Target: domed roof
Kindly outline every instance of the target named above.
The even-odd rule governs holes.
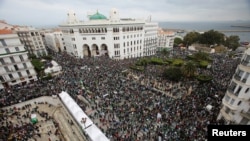
[[[89,18],[90,20],[94,20],[107,19],[106,16],[105,16],[101,14],[97,11],[97,13],[93,15],[92,14]]]

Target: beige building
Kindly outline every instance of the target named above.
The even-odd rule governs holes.
[[[25,47],[30,54],[33,54],[37,56],[38,57],[43,56],[48,54],[43,41],[42,38],[42,34],[41,36],[40,30],[32,28],[33,27],[18,27],[20,28],[16,28],[17,33],[20,38],[21,43],[25,45]]]
[[[229,124],[241,124],[246,125],[244,124],[250,125],[250,74],[250,49],[247,49],[241,59],[241,62],[238,66],[233,77],[224,97],[222,101],[222,107],[218,116],[218,119],[222,119],[226,121]]]
[[[157,33],[158,37],[158,45],[159,49],[162,49],[166,48],[168,50],[172,50],[174,45],[174,39],[176,35],[174,31],[167,31],[163,29],[159,28],[158,31],[158,35]]]
[[[36,73],[33,66],[30,61],[28,57],[28,52],[25,48],[23,44],[21,44],[20,40],[17,34],[10,29],[4,26],[2,30],[0,26],[0,78],[0,89],[7,88],[14,85],[19,84],[25,84],[34,81],[38,80],[37,79]]]

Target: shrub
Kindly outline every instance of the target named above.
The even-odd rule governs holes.
[[[206,61],[203,60],[199,62],[199,66],[203,68],[208,68],[206,67],[210,64],[208,63],[210,62]]]
[[[151,58],[150,61],[151,64],[156,65],[163,65],[164,63],[162,59],[160,58]]]
[[[133,70],[139,71],[143,71],[144,70],[143,67],[139,66],[130,66],[129,68]]]
[[[174,59],[174,62],[173,60],[172,65],[176,66],[180,66],[184,64],[184,61],[181,59]]]
[[[199,74],[201,75],[196,76],[196,79],[201,82],[208,82],[212,80],[213,79],[212,76],[203,74]]]

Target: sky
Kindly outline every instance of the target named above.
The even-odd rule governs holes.
[[[244,20],[250,21],[250,0],[0,0],[0,20],[4,20],[8,23],[13,25],[40,26],[46,26],[53,25],[57,26],[66,21],[67,17],[67,11],[73,10],[78,18],[78,20],[87,21],[87,12],[93,12],[97,11],[109,18],[109,13],[112,8],[118,9],[121,18],[140,18],[147,19],[150,15],[152,20],[153,21],[159,22],[168,21],[228,21]]]

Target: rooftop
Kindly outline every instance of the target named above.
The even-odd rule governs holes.
[[[89,19],[92,20],[98,20],[107,19],[106,16],[105,17],[102,13],[101,15],[97,10],[96,14],[90,16]]]

